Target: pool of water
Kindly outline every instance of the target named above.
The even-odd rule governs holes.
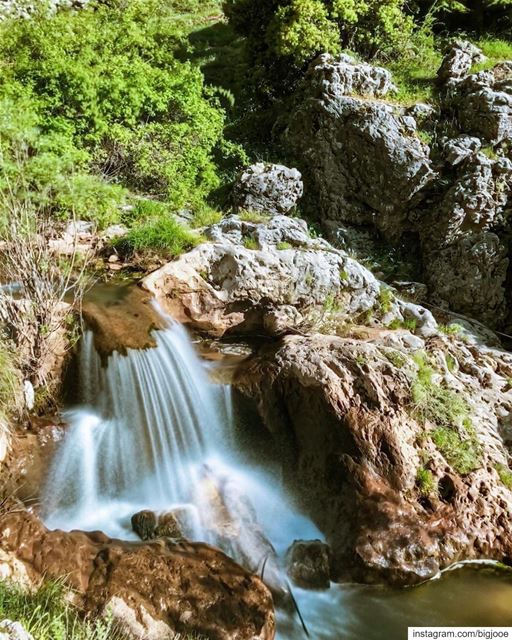
[[[317,640],[406,640],[408,626],[512,626],[512,571],[486,566],[468,565],[446,572],[439,578],[413,588],[401,589],[355,585],[335,585],[325,592],[311,592],[295,589],[294,594],[311,637]],[[278,623],[278,640],[298,640],[306,637],[295,615],[292,619],[280,613]]]

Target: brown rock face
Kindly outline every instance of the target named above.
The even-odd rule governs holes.
[[[366,341],[318,335],[308,337],[288,336],[277,345],[268,346],[238,374],[237,385],[246,393],[256,398],[263,418],[280,451],[289,482],[323,533],[333,552],[332,567],[333,579],[351,578],[362,581],[413,584],[434,576],[440,569],[463,559],[489,558],[506,561],[512,557],[512,493],[500,476],[508,457],[501,434],[509,423],[512,400],[507,380],[511,363],[510,355],[439,337],[424,342],[424,349],[436,368],[435,383],[459,391],[467,398],[479,453],[473,470],[461,472],[448,451],[435,443],[436,424],[420,424],[411,413],[411,385],[419,372],[411,353],[399,341],[400,332],[385,332]],[[428,473],[433,486],[420,486],[418,472]],[[454,360],[448,371],[445,360],[447,351]],[[457,433],[456,425],[448,426],[448,433]]]
[[[82,310],[83,316],[95,335],[95,345],[102,358],[107,358],[115,351],[125,354],[127,349],[143,349],[156,346],[151,333],[154,329],[160,329],[164,328],[165,323],[152,304],[152,296],[135,285],[116,288],[116,295],[113,299],[111,293],[105,297],[98,291],[84,300]]]
[[[272,597],[262,582],[219,551],[205,544],[173,543],[163,540],[153,543],[129,543],[110,539],[101,533],[48,531],[34,515],[22,510],[12,510],[0,516],[0,564],[24,565],[33,581],[48,578],[66,577],[68,584],[76,593],[76,604],[95,614],[102,614],[108,607],[131,637],[147,640],[158,640],[169,637],[173,633],[198,633],[214,640],[273,640],[275,631]]]

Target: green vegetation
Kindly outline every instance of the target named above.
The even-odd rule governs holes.
[[[464,439],[456,430],[445,427],[439,427],[432,432],[431,436],[433,441],[450,465],[459,473],[463,475],[467,474],[476,469],[481,465],[481,448],[474,432],[471,428]]]
[[[396,367],[400,369],[400,368],[404,367],[407,362],[407,358],[404,354],[399,351],[395,350],[387,350],[384,354],[388,361]]]
[[[111,620],[83,620],[65,599],[66,590],[61,582],[49,582],[34,592],[26,591],[17,586],[0,581],[0,619],[9,619],[21,622],[28,632],[32,634],[36,640],[123,640],[124,636],[116,630]]]
[[[337,313],[340,309],[340,305],[339,301],[334,293],[330,292],[327,295],[323,304],[323,308],[325,313]]]
[[[50,17],[41,11],[28,20],[6,20],[0,24],[0,185],[5,189],[15,176],[23,175],[24,185],[17,192],[17,197],[36,196],[55,217],[89,219],[103,226],[119,221],[121,207],[131,193],[150,195],[164,202],[173,209],[184,207],[201,210],[197,218],[204,216],[204,200],[220,186],[226,164],[238,165],[245,157],[240,149],[223,138],[224,113],[213,90],[206,87],[200,70],[196,64],[186,60],[190,53],[186,31],[206,21],[207,16],[218,11],[219,3],[176,2],[162,3],[157,0],[131,0],[127,2],[94,2],[82,11],[61,11]]]
[[[428,422],[441,427],[451,427],[462,423],[464,419],[468,417],[469,411],[466,401],[454,391],[438,384],[433,381],[434,370],[429,363],[427,355],[423,352],[417,352],[414,356],[414,360],[418,367],[417,377],[411,387],[413,413],[418,420],[424,424]]]
[[[413,416],[423,424],[429,424],[435,428],[427,433],[449,464],[460,474],[466,474],[477,468],[481,463],[481,449],[476,433],[469,416],[469,408],[466,401],[454,391],[434,382],[433,377],[434,372],[425,353],[419,352],[413,357],[418,367],[417,377],[411,385],[412,408]]]
[[[254,211],[247,210],[243,210],[238,213],[240,220],[247,222],[255,223],[255,224],[268,222],[270,216]]]
[[[201,236],[180,224],[176,220],[171,214],[152,217],[134,225],[126,236],[115,242],[116,248],[127,255],[135,252],[148,251],[156,252],[167,258],[177,257],[185,251],[195,246],[201,242]]]
[[[447,367],[450,372],[454,372],[457,367],[457,361],[455,357],[451,354],[447,353],[445,357]]]
[[[417,326],[417,321],[413,318],[402,320],[395,318],[387,325],[389,329],[395,330],[400,329],[405,329],[414,332]]]
[[[497,463],[495,467],[501,481],[508,489],[512,490],[512,472],[508,466],[501,463]]]
[[[442,333],[449,336],[452,335],[456,335],[460,334],[463,329],[464,328],[460,325],[456,323],[453,323],[449,325],[441,324],[438,325],[438,330]]]
[[[20,391],[20,374],[16,362],[14,351],[7,341],[0,336],[0,424],[4,421],[15,408]]]
[[[391,311],[392,307],[392,303],[394,302],[395,298],[393,291],[387,287],[382,287],[379,292],[378,301],[381,313],[385,314]]]
[[[286,250],[291,249],[293,248],[291,244],[288,242],[283,241],[276,244],[276,249],[279,250]]]
[[[258,241],[255,239],[250,237],[246,237],[243,241],[243,245],[246,249],[251,250],[259,250],[260,247]]]
[[[421,466],[417,471],[416,480],[416,484],[421,495],[426,496],[432,495],[433,493],[437,492],[437,484],[436,480],[431,471]]]
[[[230,23],[237,33],[246,38],[250,63],[254,70],[255,80],[260,82],[259,90],[268,94],[287,92],[295,83],[305,65],[320,52],[338,53],[343,49],[350,49],[368,57],[392,58],[402,54],[407,47],[414,28],[413,17],[406,14],[404,0],[271,0],[260,0],[257,4],[250,0],[225,0],[224,8]]]

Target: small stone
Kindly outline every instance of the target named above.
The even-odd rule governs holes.
[[[118,255],[117,254],[113,254],[109,256],[108,261],[111,264],[119,262],[120,259]]]
[[[20,622],[14,622],[5,618],[3,621],[0,621],[0,640],[34,640],[32,635],[28,633]]]
[[[302,540],[295,540],[286,553],[286,559],[287,573],[296,585],[304,588],[325,589],[330,587],[330,549],[327,544],[319,540],[306,541]]]

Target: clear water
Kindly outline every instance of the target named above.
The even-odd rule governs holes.
[[[226,549],[257,571],[269,550],[255,533],[262,531],[281,557],[294,539],[309,539],[322,537],[314,525],[294,508],[292,500],[279,488],[279,478],[268,470],[254,468],[236,447],[228,386],[210,384],[206,365],[198,358],[183,326],[170,323],[168,329],[156,333],[157,348],[144,351],[129,351],[125,357],[114,352],[104,368],[94,348],[93,334],[87,332],[83,340],[80,364],[81,405],[66,414],[70,427],[54,458],[43,493],[44,522],[51,528],[101,530],[113,537],[135,539],[130,522],[132,514],[144,509],[163,511],[186,504],[191,514],[189,535],[226,547],[225,536],[219,536],[219,509],[212,508],[212,485],[215,499],[221,486],[230,526],[236,528],[236,549]],[[415,589],[398,590],[334,584],[329,591],[317,592],[294,589],[294,594],[312,637],[321,640],[376,640],[405,638],[407,625],[512,624],[512,578],[493,569],[464,568]],[[278,612],[279,640],[296,640],[305,636],[296,616]],[[247,497],[255,512],[248,525],[243,527]],[[278,559],[274,570],[279,572]]]

